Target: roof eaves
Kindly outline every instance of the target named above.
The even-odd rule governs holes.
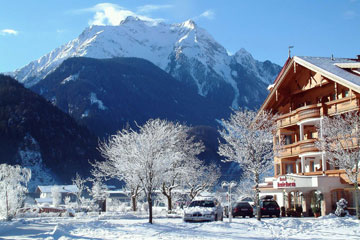
[[[356,91],[359,93],[360,93],[360,86],[349,81],[345,79],[340,77],[337,75],[327,71],[326,70],[307,61],[299,57],[294,56],[294,61],[299,64],[313,71],[322,73],[323,75],[324,76],[343,85]]]
[[[263,111],[265,107],[266,107],[270,100],[273,96],[287,74],[290,68],[290,66],[292,66],[294,60],[293,59],[295,58],[288,58],[279,74],[275,80],[273,89],[272,89],[267,97],[259,110],[259,112]]]

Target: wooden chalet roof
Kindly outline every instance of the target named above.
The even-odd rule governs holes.
[[[269,105],[271,99],[275,97],[276,91],[282,83],[289,71],[292,70],[295,65],[298,64],[315,72],[319,73],[323,76],[331,80],[349,88],[358,93],[360,93],[360,69],[356,67],[358,67],[360,63],[359,60],[343,58],[334,58],[336,59],[321,57],[293,56],[295,57],[287,59],[287,60],[278,76],[274,82],[274,86],[271,90],[260,109],[260,111],[268,109]]]

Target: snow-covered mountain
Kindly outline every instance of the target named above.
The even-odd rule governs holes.
[[[212,36],[203,29],[198,27],[191,19],[180,24],[169,24],[152,21],[145,21],[135,17],[128,17],[117,26],[91,26],[85,29],[79,37],[56,49],[44,56],[15,71],[12,75],[27,87],[33,86],[58,67],[67,58],[79,56],[103,59],[117,57],[134,57],[143,58],[152,62],[159,67],[169,73],[178,80],[193,86],[201,96],[205,96],[212,99],[218,98],[219,92],[225,89],[231,97],[229,105],[235,108],[246,105],[250,102],[262,103],[265,94],[264,88],[275,79],[280,67],[268,61],[264,62],[257,61],[243,48],[235,54],[230,56],[224,47],[214,40]],[[243,86],[244,80],[256,82],[256,86],[244,92]]]

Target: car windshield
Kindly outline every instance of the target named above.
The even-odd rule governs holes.
[[[237,203],[236,207],[250,207],[250,204],[246,202],[244,203]]]
[[[266,202],[268,201],[264,201],[263,204],[264,207],[271,207],[275,208],[278,207],[277,203],[272,201]]]
[[[215,205],[213,201],[210,201],[203,200],[199,201],[195,201],[191,202],[192,203],[188,206],[191,207],[215,207]]]

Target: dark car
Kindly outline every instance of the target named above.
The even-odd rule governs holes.
[[[237,202],[234,206],[232,210],[232,213],[233,217],[243,217],[249,216],[251,219],[254,216],[253,209],[249,202]]]
[[[273,216],[280,217],[280,208],[276,201],[272,199],[264,199],[260,201],[260,208],[261,216],[267,216],[271,217]]]

